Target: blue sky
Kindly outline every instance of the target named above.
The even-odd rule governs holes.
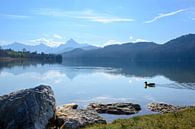
[[[0,0],[0,45],[8,44],[16,41],[27,44],[36,44],[43,43],[51,46],[55,46],[66,42],[68,39],[72,38],[81,43],[85,43],[94,44],[100,46],[117,43],[143,41],[153,41],[159,43],[163,43],[173,38],[175,38],[181,35],[191,33],[195,33],[195,0],[119,0]]]

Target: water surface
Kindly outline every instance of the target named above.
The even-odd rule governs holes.
[[[17,90],[34,87],[43,84],[50,85],[54,91],[56,98],[57,105],[61,105],[67,103],[78,103],[81,108],[85,108],[90,102],[102,102],[106,103],[111,102],[128,102],[137,103],[141,105],[142,110],[136,115],[140,115],[152,113],[146,107],[149,102],[163,102],[178,105],[190,105],[195,104],[195,67],[194,63],[186,62],[139,62],[117,61],[65,61],[61,64],[41,64],[33,62],[18,62],[12,63],[4,62],[0,62],[0,96]],[[107,115],[103,115],[109,121],[119,118],[131,117],[132,116],[120,115]],[[156,87],[152,88],[144,88],[144,82],[146,81],[156,83]]]

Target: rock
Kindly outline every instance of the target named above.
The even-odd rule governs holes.
[[[69,103],[71,104],[65,104],[62,106],[57,107],[58,111],[60,110],[64,110],[77,109],[78,107],[78,105],[74,103]]]
[[[47,126],[50,120],[54,119],[55,115],[55,100],[53,92],[51,88],[52,87],[42,85],[37,87],[29,89],[23,90],[22,90],[8,94],[9,95],[0,96],[0,129],[45,129]]]
[[[99,113],[115,114],[120,115],[127,115],[134,114],[140,111],[141,109],[140,105],[136,104],[128,103],[118,103],[104,104],[98,103],[100,104],[96,103],[92,103],[88,105],[87,109],[94,110],[98,112]]]
[[[149,105],[148,103],[148,107],[147,105],[148,109],[150,109],[151,111],[163,113],[176,112],[187,108],[194,107],[192,106],[176,106],[164,103],[150,103]]]
[[[60,107],[57,108],[56,113],[56,126],[59,127],[61,128],[59,129],[75,129],[83,127],[87,125],[98,123],[104,124],[107,122],[101,117],[100,117],[98,113],[94,111],[85,109],[75,109],[76,105],[72,104],[71,103],[72,107],[69,103],[68,105],[64,105]],[[71,107],[73,108],[71,109],[70,107]]]

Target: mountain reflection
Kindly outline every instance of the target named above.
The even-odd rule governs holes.
[[[112,74],[120,74],[126,76],[146,77],[153,77],[159,75],[165,76],[166,77],[173,81],[175,81],[179,83],[191,83],[195,82],[195,62],[149,62],[151,61],[145,62],[133,62],[121,60],[120,61],[116,60],[106,59],[103,59],[99,60],[67,60],[62,63],[65,66],[84,67],[96,67],[108,69],[107,70],[106,72]],[[112,70],[108,70],[109,69],[113,69]]]
[[[133,76],[138,77],[154,77],[160,75],[164,76],[169,79],[178,83],[195,83],[195,62],[140,62],[133,62],[121,60],[102,59],[100,60],[64,60],[60,66],[61,67],[66,67],[61,72],[65,73],[68,78],[72,80],[73,79],[80,74],[89,74],[94,72],[98,70],[99,71],[103,70],[102,71],[107,73],[116,75],[118,74],[123,75],[129,77]],[[5,68],[11,69],[12,68],[17,66],[22,68],[27,70],[25,71],[47,72],[42,69],[40,70],[42,71],[36,70],[37,65],[38,66],[47,64],[52,65],[55,63],[42,62],[22,61],[17,61],[15,62],[0,62],[0,71]],[[30,67],[30,66],[34,66],[35,67]],[[31,69],[26,69],[29,68]]]

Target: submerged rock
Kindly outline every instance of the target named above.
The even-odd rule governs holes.
[[[104,124],[107,122],[101,117],[100,117],[98,113],[94,111],[85,109],[74,109],[79,105],[73,104],[67,104],[69,105],[64,105],[60,107],[57,108],[56,113],[56,122],[55,122],[57,127],[60,127],[60,129],[75,129],[86,126],[87,125],[98,123]]]
[[[128,103],[116,103],[106,104],[96,103],[92,103],[88,105],[87,109],[94,110],[98,112],[99,113],[115,114],[120,115],[127,115],[134,114],[140,111],[141,109],[140,105],[136,104]]]
[[[151,111],[163,113],[175,112],[188,108],[193,107],[195,106],[175,106],[170,104],[162,103],[150,103],[149,105],[148,103],[148,107],[147,105],[148,109],[150,109]]]
[[[51,88],[52,87],[42,85],[37,87],[29,89],[23,90],[22,90],[8,94],[9,95],[0,96],[0,129],[45,129],[48,124],[50,120],[54,119],[55,113],[55,100],[53,92]]]

